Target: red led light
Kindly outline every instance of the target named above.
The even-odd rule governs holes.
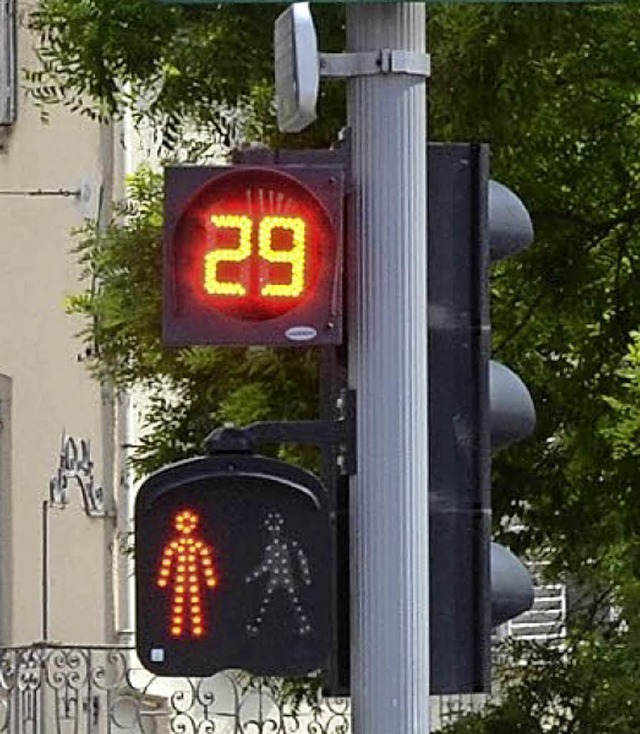
[[[174,265],[178,284],[176,308],[179,314],[182,301],[187,308],[191,303],[242,320],[261,321],[278,317],[314,297],[319,283],[327,280],[335,257],[336,233],[325,208],[309,189],[291,177],[270,169],[233,169],[205,185],[191,199],[177,223],[174,237],[176,245]]]
[[[190,637],[195,638],[204,636],[205,631],[205,622],[204,613],[201,603],[201,585],[203,581],[205,587],[212,588],[218,584],[212,565],[211,557],[212,551],[202,540],[194,538],[199,520],[197,513],[189,509],[182,509],[173,516],[173,524],[178,536],[166,543],[164,547],[156,580],[158,587],[168,588],[171,594],[171,606],[169,624],[169,635],[176,638]],[[188,565],[189,576],[185,577],[185,569]]]

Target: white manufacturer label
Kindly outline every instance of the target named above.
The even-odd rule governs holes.
[[[313,339],[317,336],[317,330],[310,326],[296,326],[290,328],[285,332],[285,336],[292,341],[307,341]]]

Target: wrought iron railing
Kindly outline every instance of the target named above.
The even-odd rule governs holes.
[[[296,696],[286,682],[273,679],[257,679],[238,671],[226,671],[209,678],[160,678],[152,676],[141,667],[132,648],[127,647],[62,645],[40,643],[29,646],[0,648],[0,734],[294,734],[347,734],[350,730],[350,712],[348,699],[316,699],[312,696]],[[483,701],[476,697],[433,698],[433,729],[462,713],[481,706]]]
[[[133,650],[123,647],[95,646],[89,647],[36,644],[28,647],[4,648],[0,650],[0,731],[12,734],[114,734],[119,733],[174,734],[283,734],[294,731],[312,734],[343,734],[349,731],[348,701],[324,700],[321,706],[302,701],[295,704],[289,700],[282,682],[251,678],[239,672],[227,671],[206,679],[162,679],[151,676],[139,666]]]

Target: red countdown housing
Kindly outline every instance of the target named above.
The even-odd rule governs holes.
[[[165,219],[163,340],[170,345],[216,344],[243,345],[303,345],[341,342],[342,336],[342,221],[344,188],[342,167],[321,165],[259,167],[242,165],[229,167],[168,167],[165,176]]]

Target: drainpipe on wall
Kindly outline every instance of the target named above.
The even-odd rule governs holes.
[[[101,384],[100,392],[101,400],[101,435],[102,441],[103,487],[105,511],[103,531],[104,577],[104,636],[106,642],[115,642],[115,612],[114,571],[118,548],[117,539],[116,505],[114,492],[117,456],[116,443],[116,398],[114,386],[109,380]],[[110,120],[99,125],[99,164],[102,184],[97,222],[98,232],[105,232],[111,222],[114,187],[114,123]]]

